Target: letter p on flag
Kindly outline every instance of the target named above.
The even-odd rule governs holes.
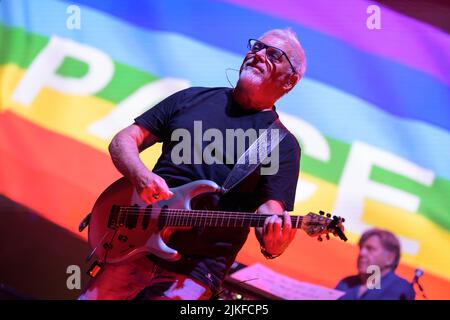
[[[81,44],[71,40],[54,36],[50,40],[48,44],[39,54],[32,63],[13,94],[12,99],[17,102],[25,106],[29,106],[44,87],[47,87],[63,93],[79,95],[92,95],[103,89],[112,78],[114,71],[114,65],[110,57],[103,52],[95,48]],[[77,78],[64,76],[57,74],[57,70],[63,63],[66,56],[81,61],[88,65],[88,71],[84,76]]]

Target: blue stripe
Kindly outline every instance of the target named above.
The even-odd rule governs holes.
[[[402,117],[425,121],[450,130],[450,88],[431,76],[381,57],[358,50],[337,39],[295,24],[293,28],[300,38],[309,58],[307,75],[310,77],[357,96],[390,113]],[[247,9],[223,3],[200,0],[168,1],[115,1],[79,0],[75,2],[90,6],[125,20],[135,25],[146,29],[176,32],[238,54],[244,54],[247,38],[258,36],[271,28],[282,27],[293,23]]]
[[[224,67],[239,67],[243,56],[221,50],[182,36],[170,33],[145,31],[114,19],[107,15],[84,7],[82,14],[83,23],[81,31],[73,31],[65,28],[66,16],[59,13],[65,11],[65,4],[48,0],[43,0],[38,3],[29,1],[26,11],[22,6],[24,2],[17,1],[8,13],[8,21],[14,21],[14,25],[47,36],[56,35],[72,39],[99,49],[110,55],[113,59],[162,77],[176,77],[190,80],[193,85],[214,86],[227,86]],[[398,155],[419,165],[433,170],[440,176],[450,179],[450,168],[448,164],[450,145],[450,133],[427,124],[398,118],[380,110],[374,106],[363,100],[319,82],[305,77],[295,89],[278,103],[280,110],[304,119],[316,127],[325,135],[350,144],[356,140],[363,141]],[[40,19],[42,10],[53,13],[45,19]],[[230,73],[230,78],[236,78],[236,73]]]

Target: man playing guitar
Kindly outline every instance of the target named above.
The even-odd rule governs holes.
[[[294,87],[304,74],[306,61],[301,45],[292,30],[270,30],[258,40],[249,40],[249,50],[243,61],[238,82],[235,88],[189,88],[176,93],[164,100],[135,119],[135,123],[119,132],[113,139],[109,147],[113,163],[135,189],[141,200],[148,204],[155,204],[173,197],[172,188],[202,179],[210,180],[222,185],[237,159],[236,150],[227,150],[224,142],[223,154],[234,154],[233,163],[174,163],[171,157],[178,141],[173,141],[172,133],[179,127],[194,135],[194,121],[201,121],[204,130],[217,129],[225,135],[227,129],[265,129],[278,118],[274,103]],[[221,284],[236,256],[246,240],[249,232],[249,226],[235,229],[194,227],[177,230],[168,237],[167,244],[181,253],[181,258],[175,261],[169,261],[152,254],[114,264],[107,264],[81,295],[80,299],[209,299],[220,290]],[[293,210],[300,160],[300,147],[295,137],[289,132],[279,145],[279,160],[277,173],[270,175],[261,175],[260,170],[256,170],[224,196],[197,200],[197,208],[216,206],[226,211],[242,211],[269,214],[261,227],[254,228],[261,246],[261,251],[267,258],[273,258],[282,254],[294,238],[296,229],[291,226],[291,217],[286,213]],[[163,143],[161,156],[152,171],[145,166],[138,153],[158,142]],[[192,154],[203,151],[204,146],[192,145]]]

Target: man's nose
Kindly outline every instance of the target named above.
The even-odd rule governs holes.
[[[365,248],[362,248],[361,250],[360,248],[359,257],[365,257],[367,254],[367,250]]]
[[[265,61],[266,57],[266,48],[263,49],[256,52],[255,53],[255,57],[261,61]]]

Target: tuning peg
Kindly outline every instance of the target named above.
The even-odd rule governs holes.
[[[332,216],[330,215],[332,214],[328,213],[325,215],[329,218]]]
[[[341,218],[343,219],[340,221],[345,222],[345,218]]]
[[[326,213],[324,211],[320,210],[319,213],[320,215],[324,215]]]
[[[318,239],[319,242],[322,242],[323,240],[321,236],[319,236]]]

